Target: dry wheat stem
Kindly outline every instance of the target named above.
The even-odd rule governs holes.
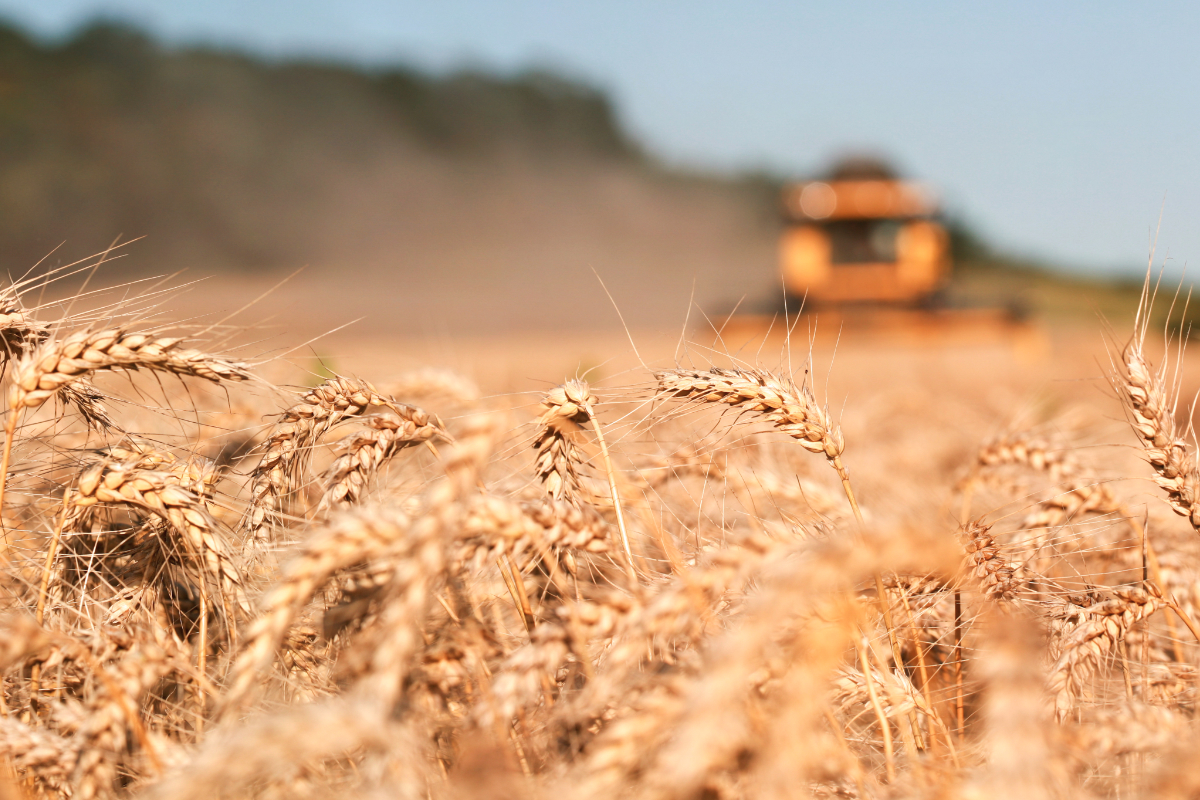
[[[875,712],[880,729],[884,748],[886,768],[889,781],[894,782],[896,778],[895,759],[894,755],[890,724],[875,686],[871,668],[868,662],[866,651],[868,645],[865,635],[856,642],[860,667],[871,705]]]
[[[36,621],[39,625],[43,624],[46,597],[50,583],[52,568],[56,558],[64,528],[67,522],[70,505],[70,489],[66,488],[64,492],[62,509],[48,546],[39,587],[39,591],[35,614]]]
[[[589,403],[585,408],[595,431],[605,465],[615,515],[622,542],[627,568],[627,573],[632,586],[636,587],[638,583],[638,578],[623,513],[615,472],[601,428],[599,421]]]
[[[1117,513],[1125,519],[1134,531],[1145,555],[1146,564],[1152,580],[1164,593],[1164,598],[1168,604],[1168,610],[1163,612],[1170,634],[1171,644],[1176,661],[1183,662],[1184,658],[1175,620],[1177,614],[1196,637],[1197,633],[1194,625],[1188,616],[1180,610],[1175,602],[1166,592],[1166,586],[1157,554],[1145,526],[1124,504],[1118,504]],[[1200,635],[1196,639],[1200,643]]]
[[[931,747],[936,753],[938,738],[932,734],[935,728],[941,733],[950,755],[956,767],[960,766],[952,736],[934,706],[931,690],[931,679],[928,668],[926,653],[918,633],[914,616],[905,590],[901,589],[899,593],[909,624],[909,633],[916,651],[921,695],[926,708],[930,709],[928,715],[934,724],[931,728]]]

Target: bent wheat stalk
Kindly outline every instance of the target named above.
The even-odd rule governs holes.
[[[343,452],[325,472],[321,482],[325,486],[319,509],[325,509],[338,505],[347,505],[359,502],[369,480],[388,461],[404,449],[437,439],[451,441],[440,419],[416,407],[397,404],[397,413],[375,415],[364,420],[369,429],[352,434],[338,444]]]
[[[369,406],[376,405],[395,408],[396,404],[389,398],[382,395],[368,382],[346,377],[337,376],[299,396],[299,401],[284,411],[264,446],[262,458],[251,474],[251,498],[246,514],[245,525],[249,542],[261,545],[267,540],[267,525],[277,522],[282,512],[284,499],[298,488],[299,479],[309,463],[314,445],[330,430],[344,420],[362,414]]]

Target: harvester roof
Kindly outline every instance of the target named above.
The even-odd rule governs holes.
[[[898,219],[933,216],[937,211],[937,207],[923,187],[916,183],[876,179],[866,180],[813,181],[792,184],[784,190],[784,203],[788,216],[796,221],[819,221],[841,219],[871,219],[875,218]]]
[[[937,213],[937,206],[927,190],[919,184],[901,180],[896,172],[887,162],[875,157],[860,156],[842,159],[831,168],[824,179],[796,183],[785,187],[784,200],[787,216],[794,221],[803,222],[848,219],[900,219],[932,216]]]

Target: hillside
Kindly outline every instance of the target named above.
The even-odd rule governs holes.
[[[51,259],[60,262],[102,249],[116,238],[146,237],[129,249],[122,269],[144,272],[235,273],[247,279],[308,266],[303,280],[321,283],[333,274],[402,298],[393,310],[422,327],[439,318],[450,325],[520,327],[600,324],[613,315],[591,270],[602,274],[636,321],[661,315],[664,290],[682,314],[695,279],[698,299],[711,301],[771,287],[774,197],[761,183],[688,176],[659,167],[625,134],[606,96],[592,87],[539,71],[504,78],[469,72],[436,77],[400,67],[372,72],[324,63],[274,63],[211,49],[168,50],[130,28],[97,24],[60,43],[38,43],[13,27],[0,28],[0,243],[4,269],[18,274],[65,241]]]

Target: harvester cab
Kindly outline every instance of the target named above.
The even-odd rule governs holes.
[[[875,160],[855,159],[839,163],[826,179],[796,183],[785,187],[783,199],[786,223],[780,249],[782,275],[786,293],[813,306],[876,304],[910,306],[931,306],[948,279],[950,267],[948,235],[937,219],[938,207],[928,192],[918,184],[899,180],[890,168]]]

